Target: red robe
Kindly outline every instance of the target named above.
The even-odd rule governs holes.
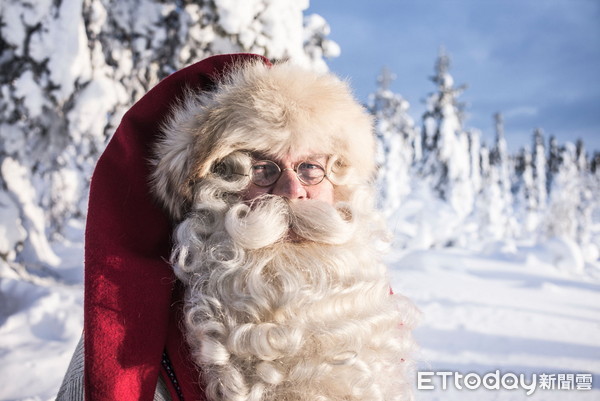
[[[168,262],[171,246],[172,222],[151,195],[149,181],[151,150],[159,134],[160,126],[186,87],[201,90],[210,90],[216,78],[233,62],[261,56],[245,54],[213,56],[170,75],[153,88],[126,113],[114,135],[98,162],[92,178],[85,238],[85,288],[84,307],[85,401],[152,401],[160,369],[174,400],[179,399],[178,393],[161,364],[162,354],[166,350],[185,401],[205,400],[197,371],[192,363],[180,328],[182,291]]]

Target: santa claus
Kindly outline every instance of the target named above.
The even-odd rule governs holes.
[[[97,165],[92,181],[86,238],[86,279],[84,340],[75,355],[58,398],[97,400],[324,400],[412,400],[410,377],[414,307],[402,296],[391,294],[388,273],[381,261],[381,248],[388,238],[385,226],[373,203],[374,145],[371,117],[352,96],[347,84],[330,74],[320,74],[287,62],[273,63],[252,54],[214,56],[169,76],[130,109]]]

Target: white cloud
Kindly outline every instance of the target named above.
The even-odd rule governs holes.
[[[537,107],[529,106],[522,106],[513,108],[503,112],[504,118],[527,117],[532,117],[538,115],[539,110]]]

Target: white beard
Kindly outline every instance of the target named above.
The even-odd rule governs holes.
[[[286,202],[282,198],[269,196],[258,200],[249,206],[240,202],[225,208],[221,202],[203,202],[177,229],[173,261],[178,276],[186,285],[185,330],[195,363],[199,366],[209,400],[261,401],[272,400],[412,400],[409,356],[414,347],[410,333],[416,313],[412,304],[403,298],[391,294],[386,269],[378,260],[379,254],[374,243],[380,237],[375,213],[360,200],[334,207],[317,201]],[[290,229],[299,241],[286,241]]]

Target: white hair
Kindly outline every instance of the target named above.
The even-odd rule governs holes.
[[[287,400],[412,400],[410,354],[414,347],[410,331],[414,324],[416,312],[411,303],[402,297],[390,293],[389,278],[375,245],[386,235],[381,220],[375,211],[369,190],[357,187],[347,199],[332,206],[322,202],[307,200],[291,202],[279,197],[266,195],[248,204],[238,195],[248,183],[247,178],[228,173],[249,162],[248,157],[236,151],[219,164],[219,174],[210,174],[195,183],[192,209],[175,229],[175,244],[172,260],[177,276],[186,286],[185,311],[185,332],[209,400],[246,401]],[[291,241],[287,238],[291,229],[300,240]]]

